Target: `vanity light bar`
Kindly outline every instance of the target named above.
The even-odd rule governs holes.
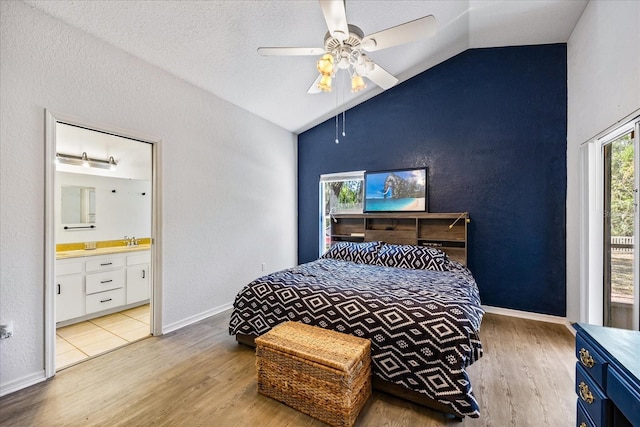
[[[66,164],[79,166],[90,167],[105,169],[116,170],[117,164],[111,155],[108,160],[94,159],[89,159],[85,151],[84,153],[83,151],[82,156],[77,156],[60,153],[56,153],[56,163]]]

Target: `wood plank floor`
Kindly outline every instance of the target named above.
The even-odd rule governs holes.
[[[61,371],[52,379],[0,399],[0,426],[231,426],[324,426],[324,424],[273,400],[257,394],[255,385],[254,350],[237,342],[227,332],[229,311],[161,337],[152,337]],[[357,426],[527,426],[569,426],[575,424],[575,413],[573,337],[565,326],[488,314],[482,322],[481,337],[485,351],[484,357],[467,369],[482,411],[480,419],[447,420],[439,413],[380,392],[375,391],[357,421]]]

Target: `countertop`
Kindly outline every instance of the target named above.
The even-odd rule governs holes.
[[[94,256],[124,253],[141,251],[150,250],[151,246],[150,244],[141,244],[134,246],[118,246],[85,250],[73,250],[56,252],[56,259],[65,259]]]

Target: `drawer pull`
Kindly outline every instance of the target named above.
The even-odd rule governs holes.
[[[57,284],[57,294],[60,295],[61,293],[61,285],[59,284]]]
[[[583,421],[580,425],[580,427],[588,427],[586,423],[584,422]]]
[[[588,368],[592,368],[595,364],[593,357],[589,354],[588,350],[581,348],[579,352],[580,356],[580,360],[583,365]]]
[[[108,279],[110,280],[106,280],[99,282],[102,284],[109,283],[113,281],[112,279]]]
[[[108,302],[113,300],[112,299],[112,298],[107,298],[109,299],[101,300],[99,301],[102,303]]]
[[[107,266],[112,265],[112,262],[107,262],[109,263],[101,263],[100,266]]]
[[[579,394],[582,400],[589,404],[592,404],[594,400],[593,394],[590,392],[588,387],[584,382],[580,382],[579,387]]]

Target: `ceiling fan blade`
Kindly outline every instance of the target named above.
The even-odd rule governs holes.
[[[347,22],[345,4],[344,0],[319,0],[320,4],[330,35],[341,41],[345,40],[349,34],[349,30]]]
[[[383,89],[388,89],[394,86],[398,81],[398,79],[387,71],[369,59],[365,69],[361,69],[361,74]]]
[[[325,48],[312,48],[290,47],[261,47],[257,49],[257,50],[260,55],[265,56],[314,56],[321,55],[325,53]]]
[[[319,75],[309,89],[308,89],[307,93],[312,94],[316,94],[321,92],[321,90],[318,86],[322,77],[322,75]]]
[[[432,14],[424,17],[369,35],[363,38],[362,43],[362,48],[367,51],[375,51],[414,41],[421,38],[431,36],[436,33],[437,23],[435,18]]]

